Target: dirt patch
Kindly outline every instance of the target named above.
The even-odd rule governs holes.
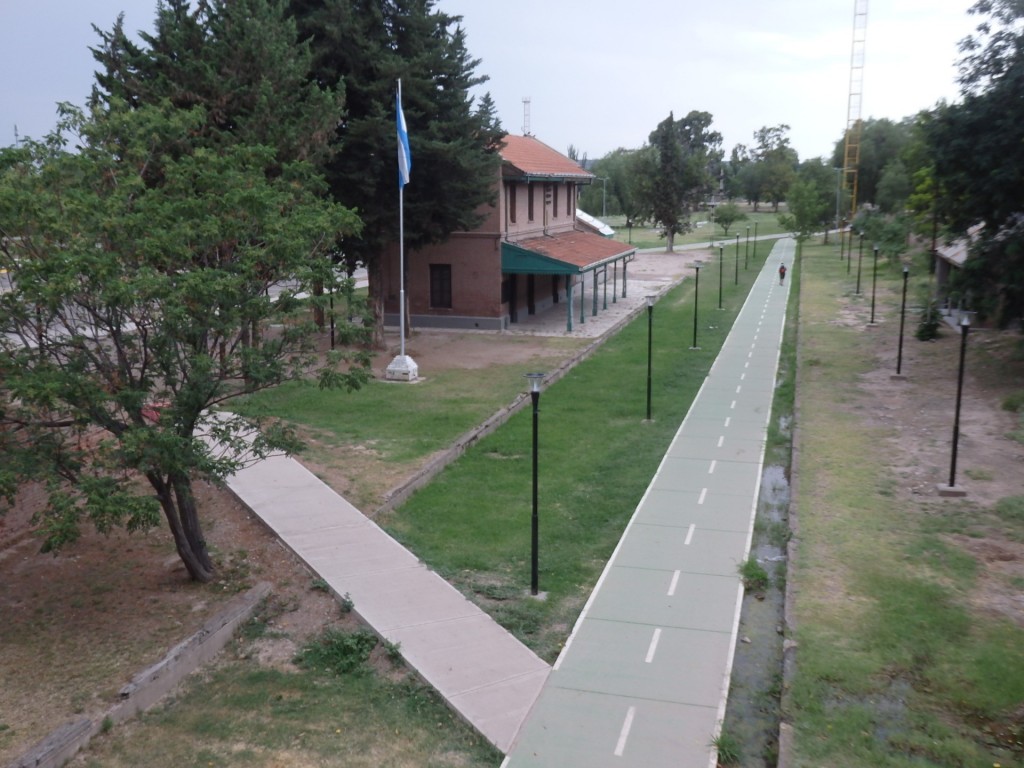
[[[943,325],[939,339],[922,343],[913,337],[914,326],[908,315],[901,369],[904,378],[895,378],[898,352],[898,318],[889,317],[884,324],[869,326],[870,307],[862,305],[847,305],[841,314],[843,323],[859,324],[865,333],[877,334],[877,367],[860,378],[863,401],[859,408],[865,422],[880,427],[895,448],[893,470],[898,485],[891,490],[912,506],[961,502],[939,497],[937,486],[948,486],[953,472],[952,448],[961,340],[959,329]],[[972,328],[968,334],[954,482],[968,493],[964,500],[973,508],[990,509],[1002,498],[1024,494],[1024,445],[1011,436],[1019,427],[1020,415],[1001,408],[1005,398],[1024,387],[1024,342],[1019,331]],[[975,531],[970,535],[946,536],[945,541],[971,555],[978,565],[977,582],[968,600],[976,609],[995,613],[1024,626],[1024,597],[1017,586],[1024,577],[1024,543]]]
[[[116,701],[118,691],[138,671],[159,660],[170,647],[186,638],[235,594],[261,579],[275,584],[271,620],[294,641],[316,631],[339,614],[337,605],[328,595],[311,589],[312,576],[229,492],[201,483],[197,489],[211,550],[218,567],[219,580],[207,586],[191,583],[164,527],[140,535],[116,531],[106,536],[86,528],[80,541],[56,555],[41,553],[28,521],[43,495],[36,489],[27,489],[16,507],[4,517],[0,553],[0,647],[0,691],[0,764],[7,764],[63,722],[78,717],[99,715]],[[268,663],[280,663],[293,652],[283,644],[266,650]]]

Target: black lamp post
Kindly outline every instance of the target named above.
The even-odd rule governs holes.
[[[744,264],[745,270],[749,267],[749,257],[750,235],[750,229],[749,224],[746,228],[746,238],[744,252],[745,260]]]
[[[539,570],[538,565],[539,520],[538,513],[538,420],[540,392],[540,386],[544,373],[530,373],[525,376],[529,380],[533,414],[532,433],[532,507],[531,530],[531,595],[538,595]]]
[[[855,295],[861,295],[861,276],[862,266],[863,244],[863,232],[860,236],[858,256],[858,265]]]
[[[330,349],[335,350],[335,329],[334,296],[334,286],[332,282],[329,293],[330,334]]]
[[[757,233],[758,223],[759,222],[755,221],[754,226],[754,234],[753,257],[756,262],[757,237]]]
[[[723,309],[723,282],[724,260],[724,245],[720,243],[719,248],[720,252],[719,265],[720,265],[718,307],[719,311]]]
[[[653,308],[655,299],[655,295],[647,295],[646,297],[648,320],[648,353],[647,370],[646,415],[647,422],[652,420],[652,410],[651,406],[652,398],[652,339],[653,317]]]
[[[702,265],[698,259],[693,265],[696,271],[694,299],[693,339],[691,350],[696,350],[700,349],[697,343],[698,319],[699,278],[699,271]],[[738,243],[738,234],[737,241]]]
[[[900,322],[899,333],[898,349],[897,368],[896,372],[897,376],[901,375],[904,328],[905,324],[905,314],[909,267],[905,265],[903,268],[903,279]]]
[[[959,428],[965,361],[965,354],[970,322],[967,315],[963,315],[960,322],[961,328],[961,340],[959,368],[952,445],[951,462],[949,482],[949,488],[955,488],[955,481],[959,434]]]
[[[876,290],[877,270],[879,248],[876,243],[873,248],[873,266],[872,287],[871,314],[870,323],[872,326],[875,322]]]
[[[740,235],[737,231],[736,238],[736,247],[735,270],[735,279],[734,284],[738,286],[738,269],[739,253],[740,239]]]

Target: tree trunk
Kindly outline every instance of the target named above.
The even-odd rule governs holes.
[[[368,287],[368,301],[372,317],[372,323],[371,344],[373,349],[385,349],[384,334],[384,324],[383,319],[384,315],[383,296],[383,274],[379,259],[371,259],[367,265]]]
[[[315,303],[313,310],[313,314],[314,322],[321,333],[325,328],[325,313],[322,305]],[[317,280],[312,285],[313,295],[318,298],[324,295],[324,286],[322,281]]]
[[[667,241],[666,250],[667,253],[674,253],[674,232],[669,231],[666,237]]]
[[[166,479],[161,475],[154,473],[148,473],[147,478],[155,491],[169,525],[179,556],[193,580],[205,583],[211,581],[214,575],[214,567],[208,553],[206,543],[203,537],[196,503],[192,488],[191,478],[185,474],[171,474]]]

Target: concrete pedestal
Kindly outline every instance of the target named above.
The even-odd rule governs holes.
[[[393,381],[415,381],[418,377],[418,366],[410,356],[406,355],[397,355],[386,368],[385,375],[386,380]]]
[[[950,486],[946,484],[938,484],[936,487],[937,492],[940,497],[965,497],[967,493],[966,489],[961,486]]]

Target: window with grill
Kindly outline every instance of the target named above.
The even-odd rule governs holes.
[[[441,308],[448,309],[452,308],[452,295],[451,264],[430,264],[430,308]]]

